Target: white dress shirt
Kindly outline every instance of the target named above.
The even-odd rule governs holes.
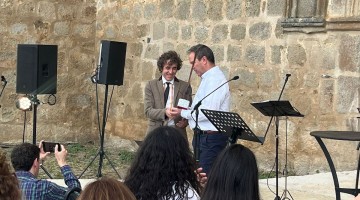
[[[165,91],[167,84],[166,86],[166,82],[170,82],[172,84],[169,84],[170,89],[169,91],[169,95],[167,100],[168,101],[164,103],[166,104],[165,108],[170,108],[174,107],[174,79],[170,81],[167,81],[162,75],[162,79],[164,88]],[[173,119],[168,119],[167,123],[166,124],[167,126],[171,126],[175,125],[175,123]]]
[[[212,110],[229,112],[230,108],[230,94],[229,87],[228,83],[224,85],[203,100],[202,99],[209,94],[214,90],[224,83],[228,81],[223,73],[218,66],[215,66],[206,72],[201,76],[201,82],[199,87],[196,93],[190,110],[182,110],[181,115],[183,118],[188,119],[189,124],[192,129],[195,128],[195,110],[192,115],[191,113],[194,107],[200,100],[202,100],[201,104],[199,108],[198,125],[201,130],[205,130],[218,131],[206,117],[201,111],[201,109],[207,109]]]

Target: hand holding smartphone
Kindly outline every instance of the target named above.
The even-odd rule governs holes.
[[[61,151],[61,147],[60,143],[48,142],[43,141],[42,144],[44,152],[49,152],[54,153],[55,149],[55,146],[58,145],[58,151]]]

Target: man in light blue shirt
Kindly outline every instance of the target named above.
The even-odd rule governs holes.
[[[200,165],[205,173],[208,173],[214,160],[221,151],[225,148],[228,138],[224,133],[220,133],[204,115],[201,111],[201,109],[205,109],[229,112],[230,106],[230,96],[229,85],[223,83],[228,82],[224,74],[218,66],[216,66],[213,51],[205,45],[199,44],[192,47],[188,51],[188,58],[190,63],[193,67],[193,69],[198,76],[201,77],[201,82],[193,100],[193,103],[190,110],[183,110],[174,108],[171,114],[174,116],[180,115],[184,118],[188,120],[190,126],[193,130],[196,124],[195,117],[196,119],[195,112],[193,112],[194,107],[198,102],[202,100],[200,107],[199,105],[198,126],[200,130],[200,142],[199,140],[200,154],[199,159]],[[223,84],[225,84],[215,91],[214,90]],[[195,137],[192,142],[194,146]]]

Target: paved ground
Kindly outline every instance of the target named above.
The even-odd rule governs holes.
[[[331,173],[318,173],[320,174],[301,176],[290,176],[287,180],[288,186],[287,188],[291,195],[291,196],[287,192],[287,198],[282,197],[281,199],[306,200],[335,200],[335,193],[333,181]],[[264,179],[260,180],[260,188],[261,198],[264,200],[273,200],[276,196],[269,190],[268,186],[275,192],[276,179],[274,178],[268,180]],[[348,188],[355,188],[356,171],[347,171],[345,172],[339,172],[338,175],[339,183],[341,188],[345,187]],[[285,178],[279,178],[279,195],[280,197],[283,193],[285,185]],[[342,200],[353,200],[354,198],[352,195],[342,194],[341,197]],[[81,179],[80,181],[83,187],[90,182],[94,179]],[[65,185],[63,180],[56,179],[52,181],[62,185]]]

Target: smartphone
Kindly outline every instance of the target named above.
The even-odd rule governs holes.
[[[61,151],[61,148],[60,143],[48,142],[43,141],[42,144],[43,148],[45,152],[51,152],[53,153],[55,149],[55,145],[58,145],[58,151]]]

